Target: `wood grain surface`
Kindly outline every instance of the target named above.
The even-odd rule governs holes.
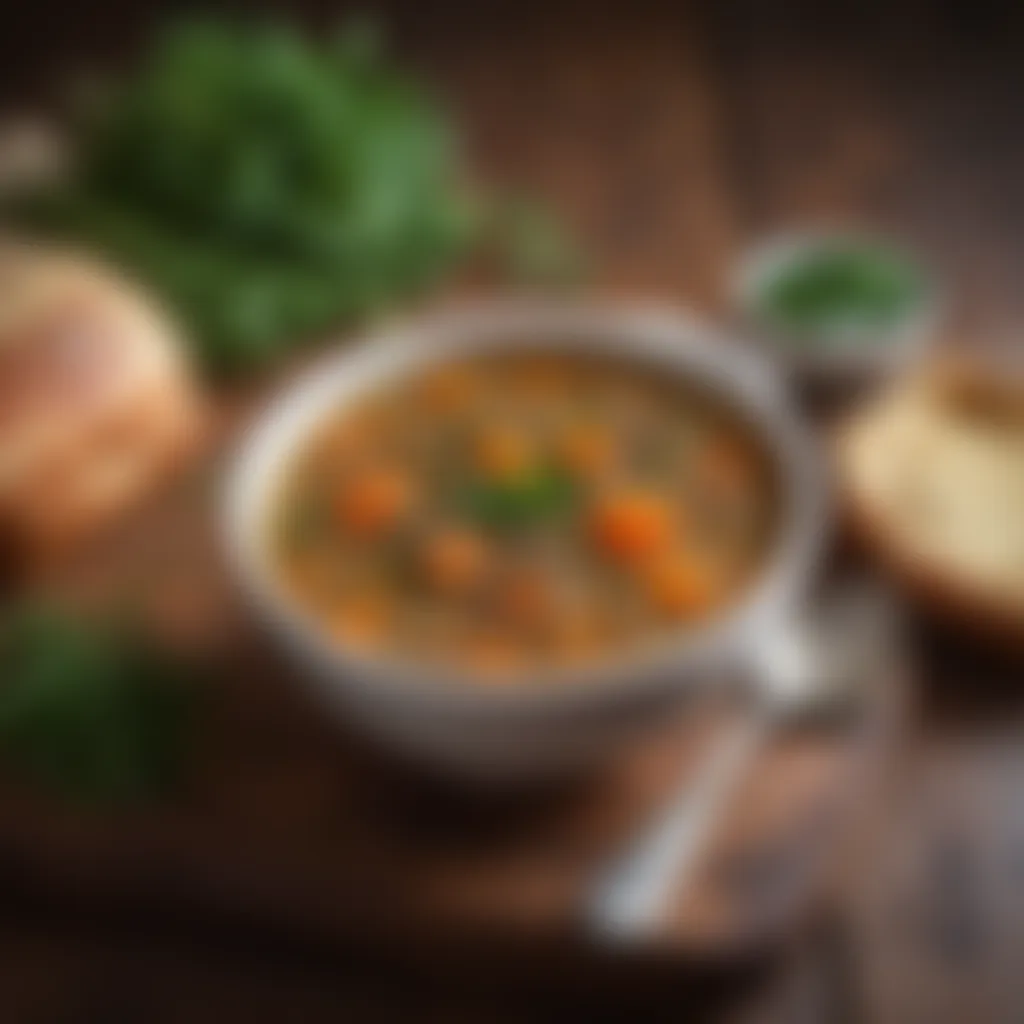
[[[449,3],[387,4],[399,50],[438,82],[465,121],[471,160],[487,177],[529,187],[559,204],[594,253],[601,291],[668,296],[721,312],[727,271],[744,246],[765,232],[805,220],[868,223],[902,235],[931,259],[950,288],[950,338],[961,344],[1015,349],[1024,292],[1024,215],[1018,197],[1024,162],[1019,106],[1024,89],[1024,18],[990,3],[766,4],[750,0],[671,4]],[[229,927],[212,913],[199,937],[181,919],[154,935],[124,907],[103,913],[19,882],[41,865],[3,862],[6,909],[0,935],[7,1020],[269,1020],[371,1019],[433,1015],[445,1020],[616,1019],[626,1006],[636,1019],[709,1019],[711,1005],[729,1004],[729,1020],[759,1022],[864,1020],[881,1024],[974,1024],[1020,1020],[1024,1014],[1024,973],[1017,968],[1024,925],[1024,832],[1020,794],[1024,768],[1023,673],[921,623],[914,635],[918,688],[915,720],[838,891],[843,910],[761,968],[736,974],[658,970],[649,962],[599,970],[542,948],[533,953],[538,972],[494,981],[468,949],[459,951],[460,976],[397,971],[395,965],[248,927]],[[29,96],[75,53],[101,59],[122,54],[159,10],[107,0],[74,13],[49,1],[20,8],[1,45],[13,89]],[[241,823],[233,840],[243,854],[251,848],[244,820],[264,828],[259,790],[245,787],[229,796]],[[271,737],[252,726],[259,758],[290,735],[284,709]],[[301,827],[315,816],[299,801],[282,806],[279,828]],[[175,904],[175,876],[149,878]],[[203,623],[202,609],[187,601],[184,616]],[[308,5],[312,21],[326,20],[325,5]],[[267,786],[286,785],[268,769]]]
[[[188,784],[176,800],[141,813],[93,818],[41,800],[38,793],[0,778],[0,851],[18,870],[18,887],[63,893],[97,907],[124,906],[158,926],[168,914],[166,883],[173,882],[173,912],[201,925],[212,914],[263,919],[265,928],[367,942],[371,934],[392,952],[414,957],[434,942],[532,942],[580,949],[595,944],[580,918],[590,883],[739,715],[750,715],[749,700],[715,687],[694,697],[676,719],[642,737],[626,755],[578,779],[511,792],[485,785],[473,790],[365,750],[277,653],[244,608],[222,558],[218,513],[221,470],[247,424],[265,403],[265,387],[222,407],[205,456],[186,479],[40,582],[86,612],[126,606],[179,649],[192,649],[216,666],[207,680],[199,748],[191,759]],[[788,940],[826,894],[825,881],[900,739],[906,712],[907,667],[893,663],[885,679],[869,680],[859,714],[821,728],[781,730],[760,756],[719,830],[689,901],[668,911],[655,943],[666,957],[738,962]]]

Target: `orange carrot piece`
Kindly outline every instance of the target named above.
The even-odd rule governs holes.
[[[414,489],[412,481],[406,473],[399,469],[387,467],[374,467],[363,472],[346,482],[341,489],[335,507],[337,519],[346,529],[363,536],[375,536],[391,530],[410,511],[414,498]]]
[[[591,534],[598,549],[613,560],[635,562],[664,551],[675,536],[676,526],[670,504],[659,495],[645,492],[627,492],[613,495],[603,500],[594,510],[591,522]]]

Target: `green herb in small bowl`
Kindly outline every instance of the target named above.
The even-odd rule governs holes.
[[[874,376],[901,365],[920,352],[936,323],[936,299],[934,285],[919,262],[885,241],[847,234],[817,234],[791,237],[757,248],[742,264],[737,278],[736,299],[750,328],[772,344],[790,367],[813,377]]]

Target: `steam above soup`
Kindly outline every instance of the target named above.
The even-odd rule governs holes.
[[[707,619],[734,600],[761,563],[775,524],[772,467],[746,424],[710,394],[602,359],[519,354],[484,356],[399,382],[326,420],[296,456],[274,510],[272,548],[278,571],[296,600],[341,643],[395,659],[460,668],[471,678],[510,679],[626,654]]]

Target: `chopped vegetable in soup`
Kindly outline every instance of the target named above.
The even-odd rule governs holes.
[[[297,600],[341,643],[389,657],[462,669],[473,678],[511,678],[621,655],[705,620],[733,600],[759,566],[775,521],[771,467],[745,422],[709,394],[598,359],[518,354],[483,357],[400,382],[328,420],[313,434],[292,467],[275,513],[273,550],[279,573]]]

